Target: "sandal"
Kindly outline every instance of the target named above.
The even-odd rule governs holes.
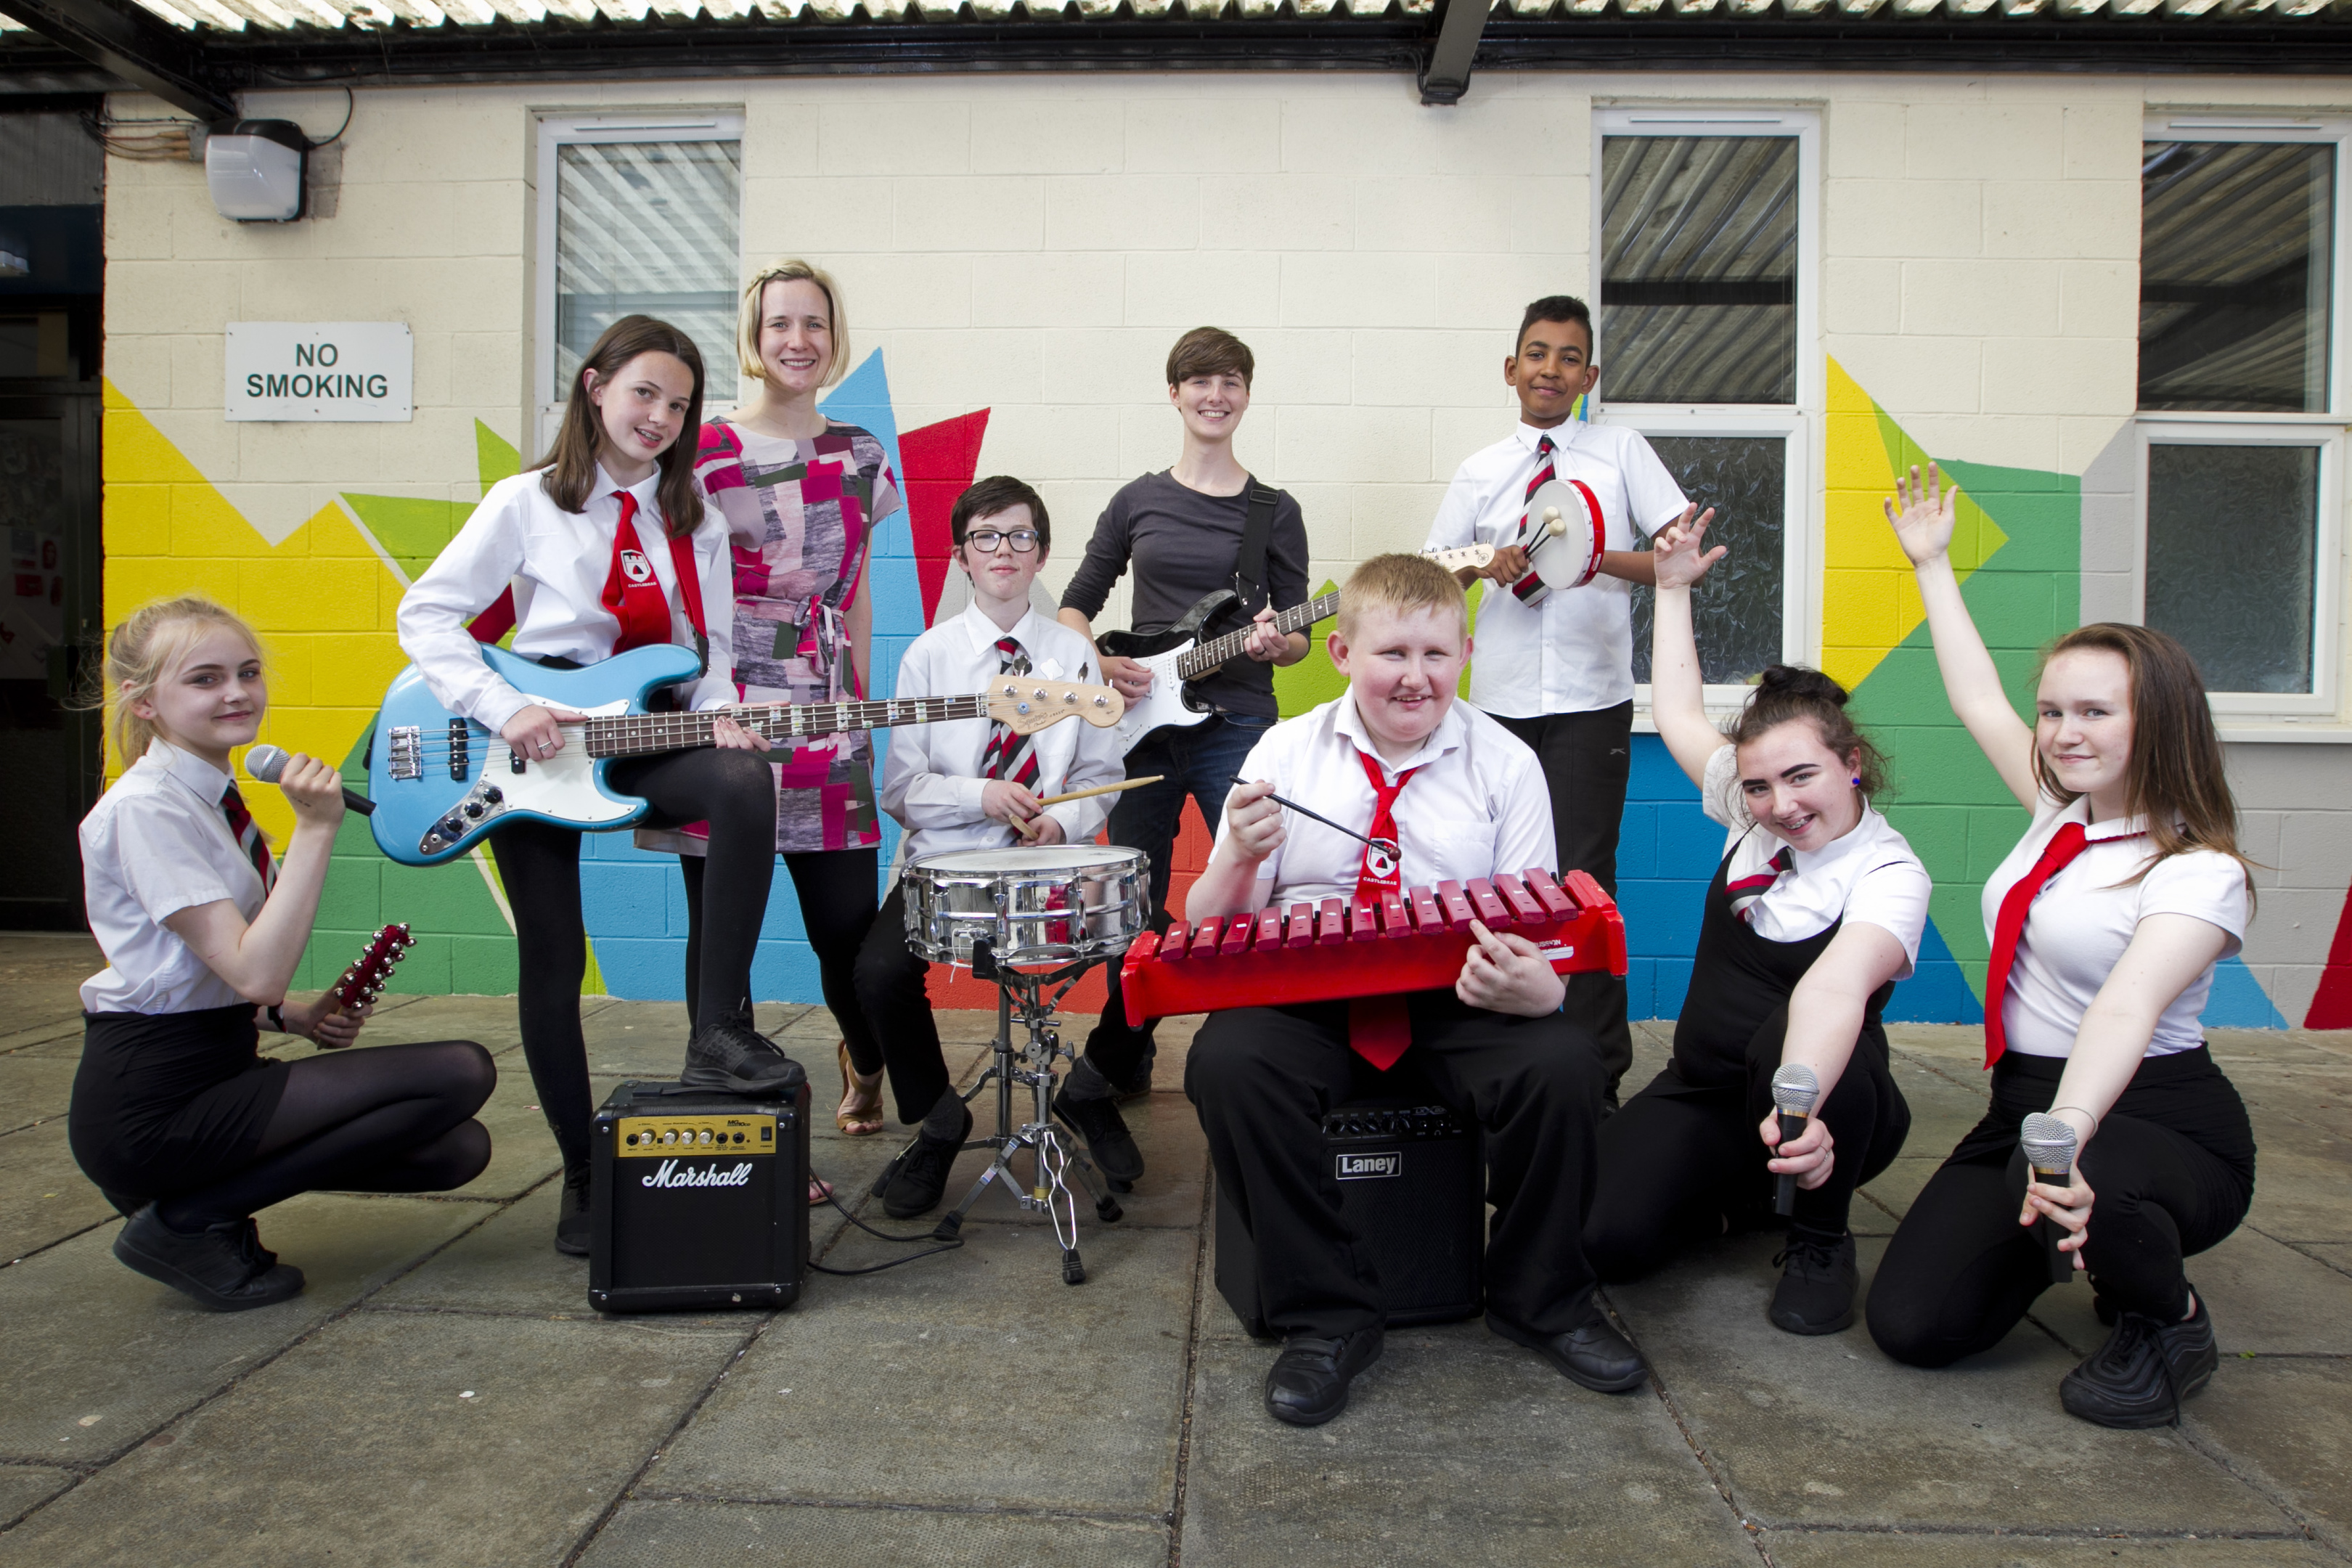
[[[807,1203],[812,1207],[822,1205],[831,1198],[835,1190],[830,1183],[820,1177],[812,1175],[809,1179]]]
[[[859,1136],[879,1133],[884,1128],[881,1089],[883,1074],[880,1070],[868,1077],[859,1076],[854,1068],[845,1040],[837,1043],[837,1058],[844,1089],[843,1097],[835,1113],[836,1127],[845,1135]]]

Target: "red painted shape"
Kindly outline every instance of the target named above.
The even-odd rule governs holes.
[[[2352,1028],[2352,889],[2347,889],[2345,908],[2341,913],[2322,977],[2303,1026],[2307,1028],[2328,1029]]]
[[[951,558],[950,515],[955,499],[973,482],[990,410],[985,408],[901,434],[898,445],[904,471],[900,477],[908,514],[926,626],[934,619]]]

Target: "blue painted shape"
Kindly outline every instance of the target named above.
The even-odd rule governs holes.
[[[628,864],[606,859],[583,860],[579,868],[583,918],[592,932],[616,937],[667,938],[669,934],[667,885],[682,882],[673,857],[667,868],[656,864]]]
[[[671,939],[614,938],[597,939],[594,945],[598,963],[610,994],[627,1000],[684,1000],[683,941]]]
[[[2291,1026],[2263,992],[2259,983],[2240,956],[2232,955],[2217,965],[2213,984],[2200,1020],[2206,1026],[2283,1029]]]
[[[1982,1024],[1984,1017],[1982,1007],[1932,919],[1924,930],[1915,975],[1898,984],[1883,1016],[1889,1023]]]
[[[1620,883],[1616,898],[1626,926],[1629,957],[1687,958],[1696,949],[1706,885],[1696,881],[1647,880]]]
[[[1657,1016],[1654,1005],[1656,961],[1645,958],[1629,958],[1625,980],[1627,992],[1627,1016],[1629,1019],[1646,1019]]]
[[[1694,965],[1688,959],[1660,960],[1656,967],[1655,1005],[1659,1018],[1678,1017],[1681,1006],[1688,990]]]
[[[1617,858],[1617,878],[1620,882],[1650,879],[1658,876],[1658,842],[1660,806],[1654,802],[1629,801],[1622,816]]]
[[[1698,791],[1675,762],[1661,738],[1654,734],[1633,735],[1628,790],[1628,799],[1697,802]]]

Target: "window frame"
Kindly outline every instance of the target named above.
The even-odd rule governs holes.
[[[557,196],[560,150],[566,145],[633,142],[745,142],[746,115],[741,108],[691,107],[574,113],[545,112],[536,116],[533,342],[530,351],[530,397],[541,452],[550,449],[562,416],[565,400],[558,396],[555,378],[557,294],[556,257],[558,226]],[[739,187],[737,278],[742,278],[740,191]],[[731,410],[733,403],[706,402],[704,417]]]
[[[2302,694],[2209,691],[2209,702],[2226,740],[2352,739],[2352,731],[2314,731],[2312,725],[2341,720],[2345,642],[2342,621],[2347,572],[2344,478],[2348,410],[2352,409],[2352,334],[2346,319],[2352,299],[2352,118],[2339,114],[2175,110],[2149,111],[2143,120],[2141,142],[2331,143],[2335,150],[2326,411],[2295,413],[2137,408],[2134,413],[2134,526],[2130,581],[2130,609],[2137,624],[2146,625],[2149,447],[2156,445],[2305,445],[2319,448],[2319,479],[2314,568],[2313,691]]]
[[[1826,367],[1819,352],[1822,214],[1821,114],[1818,110],[1774,105],[1685,103],[1595,107],[1591,152],[1591,301],[1600,332],[1605,184],[1604,144],[1611,136],[1781,136],[1798,142],[1797,258],[1794,401],[1789,404],[1617,404],[1607,399],[1607,345],[1596,342],[1594,356],[1602,368],[1595,419],[1664,437],[1780,437],[1786,441],[1781,658],[1789,662],[1818,662],[1821,633],[1822,519],[1812,494],[1826,392]],[[1745,685],[1708,684],[1704,697],[1710,714],[1727,714],[1742,706],[1750,689]],[[1636,684],[1636,715],[1647,729],[1652,689],[1647,682]]]

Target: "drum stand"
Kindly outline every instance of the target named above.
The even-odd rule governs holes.
[[[997,964],[990,942],[974,941],[970,958],[974,977],[993,982],[1000,987],[997,1030],[992,1044],[993,1060],[963,1100],[969,1105],[993,1081],[996,1088],[997,1131],[963,1143],[963,1150],[992,1150],[993,1159],[956,1207],[938,1222],[933,1234],[941,1241],[957,1239],[969,1213],[992,1184],[998,1182],[1022,1210],[1045,1213],[1062,1250],[1062,1275],[1066,1285],[1083,1284],[1087,1274],[1077,1248],[1077,1204],[1064,1177],[1074,1167],[1101,1222],[1117,1222],[1123,1211],[1082,1145],[1058,1131],[1051,1109],[1056,1057],[1076,1060],[1053,1026],[1055,1004],[1098,958],[1085,959],[1036,973]],[[1034,1105],[1030,1121],[1014,1126],[1013,1102],[1015,1083],[1030,1088]],[[1012,1160],[1022,1150],[1029,1151],[1032,1176],[1025,1184],[1014,1175]],[[903,1150],[875,1184],[873,1194],[880,1196],[907,1152]],[[1016,1009],[1028,1037],[1017,1047],[1013,1034]],[[1058,984],[1050,998],[1041,994]]]

